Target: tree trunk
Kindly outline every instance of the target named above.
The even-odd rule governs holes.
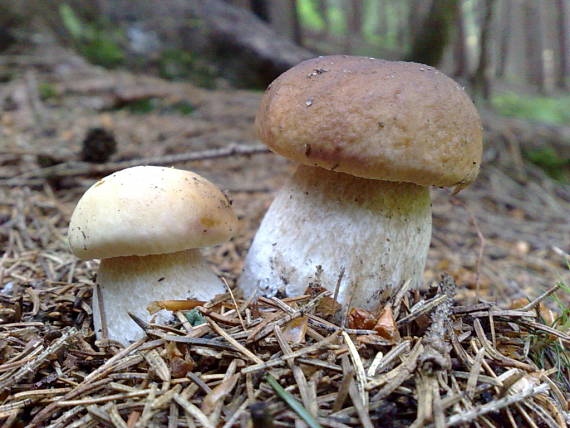
[[[375,34],[384,37],[387,35],[388,29],[388,13],[387,9],[388,5],[387,6],[386,0],[379,0],[376,2],[377,12],[377,17],[375,29]],[[415,17],[409,17],[409,20],[415,19]],[[412,28],[408,24],[408,28]]]
[[[430,10],[426,18],[416,32],[408,59],[414,61],[433,66],[437,66],[441,62],[450,38],[458,4],[458,0],[433,0]]]
[[[363,6],[362,0],[351,0],[350,5],[350,12],[348,22],[348,27],[353,37],[360,38],[362,33]]]
[[[561,88],[568,89],[570,74],[570,26],[569,22],[570,16],[570,7],[567,0],[557,0],[558,12],[558,34],[559,56],[559,61],[557,73],[557,85]]]
[[[454,55],[456,62],[456,67],[453,75],[460,77],[469,74],[468,55],[466,40],[465,22],[464,17],[463,4],[463,0],[460,0],[457,8],[456,23],[456,31],[455,38]]]
[[[202,0],[198,1],[176,0],[162,0],[158,2],[148,2],[144,0],[115,0],[102,10],[100,17],[109,22],[126,34],[134,27],[141,31],[158,39],[156,50],[137,60],[148,61],[148,57],[160,57],[162,51],[175,50],[190,52],[195,60],[214,65],[220,76],[230,80],[232,84],[238,87],[264,87],[281,73],[303,60],[315,56],[309,51],[301,48],[275,32],[247,9],[219,0]],[[63,27],[57,8],[53,8],[51,0],[35,0],[42,10],[51,15],[45,18],[49,21],[49,25],[57,31]],[[130,44],[125,42],[124,47],[129,55],[136,56],[136,52],[130,50]],[[89,2],[76,0],[78,5]]]
[[[471,82],[472,88],[477,97],[481,97],[485,100],[489,100],[491,93],[491,80],[490,71],[491,65],[490,61],[491,57],[491,36],[494,6],[496,0],[485,0],[483,4],[484,8],[484,12],[481,24],[480,41],[480,49],[478,65],[476,70],[472,77]]]
[[[362,0],[345,0],[344,4],[345,8],[346,29],[345,34],[345,44],[344,48],[346,53],[352,53],[354,42],[361,39],[362,27]]]
[[[422,7],[430,1],[410,0],[410,5],[408,17],[408,29],[412,43],[415,38],[419,28],[421,28],[422,22],[424,19],[424,15],[422,12]]]
[[[399,46],[404,47],[408,42],[408,32],[407,23],[405,18],[407,14],[406,3],[404,2],[400,2],[396,4],[397,18],[397,27],[396,25],[397,30],[396,39]]]
[[[512,25],[512,0],[501,0],[501,12],[500,16],[501,24],[499,47],[497,50],[497,61],[496,76],[502,79],[505,75],[506,68],[508,61],[510,48],[510,44]]]
[[[289,0],[290,8],[290,12],[292,21],[293,29],[293,42],[299,46],[303,46],[303,39],[302,30],[298,8],[297,0]]]
[[[525,0],[524,9],[526,36],[527,79],[529,83],[536,86],[540,91],[544,91],[545,85],[545,74],[543,56],[543,35],[541,11],[541,5],[535,0]]]
[[[318,0],[317,3],[317,8],[319,15],[322,19],[323,23],[322,37],[327,38],[330,33],[330,21],[328,11],[327,0]]]
[[[251,9],[254,14],[263,21],[267,23],[271,22],[270,21],[270,18],[268,5],[265,0],[250,0],[251,4]]]

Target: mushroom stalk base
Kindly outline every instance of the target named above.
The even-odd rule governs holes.
[[[193,299],[208,301],[216,295],[226,292],[224,284],[212,271],[198,249],[193,249],[174,253],[144,256],[117,257],[102,260],[98,274],[98,292],[94,297],[94,307],[98,305],[100,316],[94,318],[95,330],[98,338],[106,337],[124,344],[143,337],[144,333],[129,316],[128,311],[147,322],[152,318],[147,308],[152,301]],[[171,312],[162,310],[157,313],[156,322],[165,322],[172,318]]]
[[[333,292],[339,282],[337,301],[343,305],[376,310],[384,290],[398,287],[404,280],[411,280],[415,288],[421,286],[431,235],[431,202],[428,188],[408,183],[399,183],[365,179],[316,167],[300,166],[277,195],[261,223],[245,261],[244,271],[238,283],[247,297],[253,294],[271,296],[280,291],[289,296],[301,295],[310,284],[319,285]]]

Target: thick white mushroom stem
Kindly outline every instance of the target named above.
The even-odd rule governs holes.
[[[365,179],[316,167],[300,166],[296,172],[278,193],[263,220],[246,258],[244,271],[238,283],[247,297],[253,294],[270,296],[282,290],[287,296],[301,295],[311,283],[318,284],[333,292],[340,280],[337,300],[344,306],[357,307],[376,310],[383,290],[396,288],[407,279],[417,288],[421,283],[431,236],[431,205],[429,189],[414,184]]]
[[[92,307],[101,309],[100,314],[94,313],[94,326],[98,338],[103,337],[105,326],[108,338],[126,344],[130,341],[143,337],[144,333],[129,316],[128,311],[147,322],[152,318],[147,308],[152,301],[193,299],[206,301],[226,291],[223,283],[210,268],[198,249],[192,249],[175,253],[143,256],[132,256],[103,259],[98,273],[99,295],[93,297],[99,300]],[[164,322],[172,316],[166,311],[159,311],[157,322]]]

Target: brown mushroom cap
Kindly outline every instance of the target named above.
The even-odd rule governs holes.
[[[482,153],[482,130],[479,115],[471,100],[457,83],[432,67],[410,62],[394,62],[365,57],[343,56],[326,56],[304,61],[281,75],[270,86],[264,96],[256,118],[256,128],[261,140],[275,152],[300,163],[372,179],[391,181],[410,182],[425,186],[464,186],[472,182],[478,174]]]
[[[77,256],[83,259],[174,253],[179,251],[213,245],[226,241],[233,235],[237,225],[237,219],[226,196],[213,184],[197,174],[183,170],[152,166],[141,166],[122,170],[100,180],[90,187],[78,202],[71,218],[68,235],[71,250]]]

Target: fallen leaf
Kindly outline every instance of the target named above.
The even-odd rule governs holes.
[[[190,310],[202,305],[206,302],[190,299],[188,300],[172,300],[154,301],[150,303],[147,307],[148,312],[152,315],[162,309],[172,311]]]
[[[322,318],[326,319],[334,315],[341,309],[341,305],[335,300],[331,297],[325,295],[319,302],[315,309],[316,315]]]
[[[308,316],[303,316],[294,319],[287,323],[282,330],[283,336],[287,342],[297,344],[303,343],[305,341],[305,337],[308,325]]]
[[[172,378],[180,378],[185,377],[188,372],[192,371],[195,365],[193,360],[187,361],[180,357],[176,357],[171,360],[170,365],[170,369]]]
[[[240,374],[234,374],[226,379],[221,383],[214,388],[213,388],[211,392],[207,394],[202,403],[201,410],[207,415],[212,413],[217,403],[222,400],[232,391],[240,376]]]
[[[400,335],[394,319],[392,310],[390,306],[386,305],[376,324],[373,329],[378,333],[378,335],[388,340],[396,342],[400,341]]]
[[[518,309],[527,305],[528,303],[529,305],[529,300],[526,298],[520,298],[513,300],[510,306],[510,309]]]
[[[538,311],[540,316],[546,325],[552,326],[558,317],[559,316],[541,302],[538,306]]]
[[[373,330],[377,322],[376,317],[373,313],[364,309],[358,308],[352,308],[349,313],[348,318],[348,324],[349,328],[354,329],[358,329]]]

